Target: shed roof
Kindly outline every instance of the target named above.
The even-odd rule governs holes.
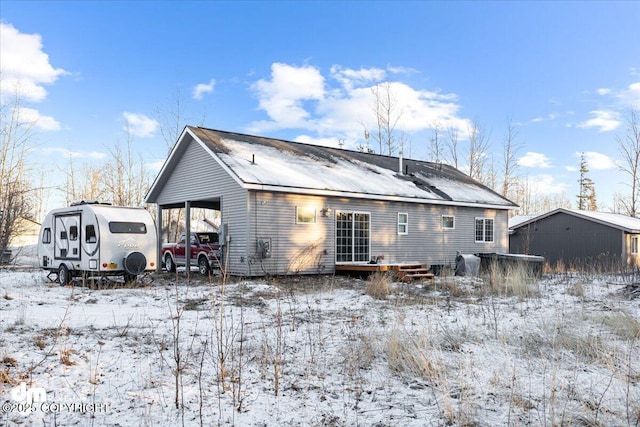
[[[514,221],[509,223],[509,229],[513,230],[554,215],[559,213],[563,213],[588,220],[605,225],[630,233],[636,234],[640,233],[640,219],[620,214],[603,212],[579,210],[573,209],[559,208],[543,214],[537,215],[523,221]]]
[[[180,146],[188,143],[193,137],[243,188],[308,194],[341,195],[352,197],[385,200],[397,200],[438,204],[483,206],[501,209],[513,209],[517,205],[449,165],[314,145],[197,127],[187,126],[177,142],[147,195],[147,202],[154,203],[185,148]]]

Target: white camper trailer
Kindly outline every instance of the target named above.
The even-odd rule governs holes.
[[[135,280],[138,274],[156,269],[157,239],[155,224],[150,214],[142,208],[122,207],[95,201],[73,202],[70,207],[54,209],[47,214],[41,226],[38,245],[39,267],[49,271],[49,277],[66,286],[74,276],[111,276],[122,275],[126,281]]]

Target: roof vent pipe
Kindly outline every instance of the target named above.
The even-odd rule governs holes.
[[[252,154],[252,159],[251,164],[255,164],[255,154]]]
[[[403,174],[403,154],[401,150],[399,153],[399,174]]]

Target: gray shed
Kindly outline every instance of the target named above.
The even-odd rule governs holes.
[[[386,156],[196,127],[187,126],[174,146],[146,197],[146,203],[158,204],[158,225],[165,209],[203,207],[220,211],[222,240],[226,246],[228,272],[234,275],[252,276],[270,274],[333,273],[338,265],[365,264],[376,258],[385,262],[419,262],[428,265],[453,265],[457,250],[467,253],[508,251],[508,211],[516,205],[451,166],[399,157]]]
[[[521,253],[543,256],[552,267],[561,262],[568,266],[584,267],[589,266],[608,267],[631,266],[638,265],[639,257],[640,219],[620,214],[559,208],[537,216],[511,219],[509,226],[509,248],[511,253]]]

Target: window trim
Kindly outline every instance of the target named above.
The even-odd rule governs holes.
[[[639,252],[638,251],[640,248],[640,237],[638,236],[632,236],[631,239],[631,246],[630,250],[632,255],[638,255]]]
[[[317,222],[317,209],[314,207],[312,207],[296,206],[296,224],[316,224]],[[304,211],[308,211],[305,213],[309,214],[313,211],[313,217],[312,221],[301,221],[301,213],[305,214],[304,213]]]
[[[408,235],[409,217],[408,213],[406,212],[398,212],[397,215],[397,234],[400,235]],[[405,216],[405,221],[401,223],[401,216]],[[401,227],[404,227],[404,231],[401,231]]]
[[[455,215],[442,215],[441,218],[441,228],[444,230],[454,230],[455,228]],[[450,227],[446,227],[444,222],[445,218],[451,218],[452,220],[452,226]]]
[[[493,243],[495,240],[495,222],[494,218],[482,217],[476,217],[474,224],[474,238],[476,243]],[[482,240],[478,240],[478,221],[482,221]],[[487,240],[487,226],[490,221],[491,225],[491,231],[490,240]]]
[[[349,264],[360,264],[368,262],[371,258],[372,228],[372,212],[364,211],[336,210],[335,217],[335,262],[340,265]],[[361,216],[366,217],[366,223],[367,225],[365,229],[361,228],[357,229],[356,224],[363,223],[357,221],[356,216]],[[342,215],[350,216],[350,227],[340,228],[340,222],[346,223],[347,218]],[[340,231],[350,231],[350,235],[340,235]],[[364,238],[366,241],[366,245],[361,245],[359,241]],[[366,231],[366,235],[362,234],[358,235],[361,231]],[[348,255],[350,259],[339,259]],[[364,249],[364,252],[357,249]]]

